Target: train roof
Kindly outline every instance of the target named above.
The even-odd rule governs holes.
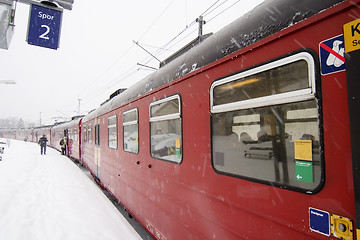
[[[176,58],[128,89],[104,104],[94,111],[85,116],[84,121],[91,119],[96,116],[100,115],[118,107],[125,103],[134,99],[163,85],[173,81],[194,71],[258,41],[274,34],[299,22],[346,0],[328,0],[324,1],[302,0],[267,0],[235,21]]]
[[[83,116],[75,116],[77,117],[73,117],[71,120],[64,122],[62,122],[58,124],[53,125],[52,128],[53,129],[65,129],[71,127],[80,125],[79,124],[79,122]]]

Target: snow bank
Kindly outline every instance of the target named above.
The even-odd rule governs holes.
[[[0,161],[0,239],[9,240],[86,240],[120,240],[141,239],[141,238],[106,197],[97,187],[75,164],[55,150],[47,147],[47,155],[40,155],[40,148],[37,144],[11,140],[10,146],[6,146],[2,161]]]

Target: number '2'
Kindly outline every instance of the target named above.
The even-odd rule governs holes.
[[[44,39],[49,40],[49,39],[48,35],[50,31],[50,27],[46,25],[41,25],[42,28],[46,28],[46,31],[38,37]]]

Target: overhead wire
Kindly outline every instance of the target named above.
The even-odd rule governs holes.
[[[170,44],[186,31],[190,28],[196,24],[196,20],[194,20],[188,25],[167,43],[161,47],[156,51],[155,50],[154,56],[157,56],[165,51],[169,51],[167,48]],[[155,20],[145,31],[139,38],[140,41],[146,34],[156,23],[175,1],[176,0],[174,0],[169,3]],[[105,70],[93,81],[93,83],[97,81],[107,72],[115,65],[117,64],[117,62],[131,50],[131,46],[126,52]],[[217,4],[220,0],[216,0],[213,4],[202,13],[202,15],[204,15]],[[147,64],[153,59],[151,58],[144,63]],[[224,2],[220,4],[220,6],[223,4],[229,0],[225,0]],[[213,10],[208,13],[209,15]],[[87,87],[89,88],[91,84]],[[190,32],[193,33],[194,31]]]
[[[115,85],[133,75],[142,68],[132,67],[110,81],[109,81],[99,89],[97,89],[96,94],[88,94],[80,98],[84,99],[83,104],[90,102],[109,89]],[[186,27],[161,47],[154,51],[154,56],[158,56],[162,54],[170,49],[195,32],[197,29],[193,30],[188,34],[174,43],[174,41],[196,24],[196,20],[193,20],[190,24],[186,24]],[[128,54],[134,45],[132,47],[128,48],[125,52],[100,74],[94,80],[87,88],[86,90],[92,86],[96,82],[97,82],[112,68],[123,58]],[[173,0],[168,4],[160,14],[154,21],[139,37],[138,41],[142,39],[159,20],[175,1]],[[226,3],[228,0],[221,2],[217,0],[200,15],[207,16]],[[207,21],[208,23],[223,13],[236,4],[242,0],[238,0],[230,6],[225,9],[208,20]],[[153,59],[149,56],[142,60],[141,63],[149,64]]]
[[[96,98],[98,96],[102,94],[108,90],[108,89],[122,81],[127,78],[131,76],[137,72],[138,71],[133,69],[136,67],[132,67],[130,68],[121,74],[122,78],[120,80],[118,76],[114,78],[105,85],[99,89],[97,90],[96,94],[90,94],[92,95],[85,98],[88,100],[84,100],[84,104],[89,102]]]
[[[125,58],[125,56],[135,47],[132,45],[123,52],[125,53],[120,54],[120,56],[111,64],[95,78],[90,84],[86,85],[86,87],[81,90],[82,92],[83,93],[87,91],[93,84],[97,82],[112,68],[123,58]],[[79,97],[83,97],[81,94]]]
[[[196,24],[196,20],[194,20],[188,25],[174,37],[164,45],[156,50],[154,53],[155,56],[159,56],[161,54],[165,51],[167,51],[177,44],[185,39],[196,31],[197,29],[194,30],[172,45],[169,44],[173,43],[180,36],[189,29]],[[118,78],[119,76],[115,78],[111,81],[107,82],[107,84],[98,91],[94,98],[102,93],[119,82],[124,80],[128,77],[136,73],[139,69],[138,67],[136,70],[133,68],[126,71],[121,75],[121,79]],[[217,0],[201,14],[206,16],[211,13],[229,0],[224,1],[218,5],[217,4],[221,0]],[[153,26],[160,18],[173,3],[176,0],[173,0],[161,13],[156,19],[147,29],[140,37],[141,40],[145,35]],[[149,64],[153,59],[149,56],[141,61],[139,61],[145,64]],[[218,16],[234,5],[240,1],[239,0],[233,4],[211,19],[211,20]],[[117,63],[119,61],[115,61],[105,72],[105,73]],[[215,4],[217,6],[214,8]],[[91,99],[88,100],[91,101]],[[110,83],[110,87],[109,86]]]
[[[214,1],[216,2],[212,4],[208,9],[204,11],[201,15],[205,15],[206,12],[210,10],[213,6],[217,4],[220,0],[216,0],[218,1]],[[226,2],[228,0],[224,1]]]
[[[177,39],[187,31],[193,26],[195,25],[197,21],[193,20],[189,25],[187,23],[185,28],[169,41],[161,47],[154,51],[152,55],[153,55],[157,58],[161,58],[159,56],[163,54],[167,49],[171,49],[194,33],[197,29],[192,30],[192,31],[182,38],[175,42],[173,42]],[[220,0],[216,0],[211,6],[204,11],[201,15],[207,16],[226,3],[228,0],[223,1],[219,5]],[[153,61],[153,57],[148,56],[142,60],[137,64],[142,66],[141,62],[142,64],[147,66]],[[241,0],[239,0],[233,4],[229,7],[224,10],[219,14],[212,18],[210,19],[212,20],[233,6]]]
[[[229,9],[242,0],[237,0],[237,1],[222,11],[207,21],[208,22],[212,21],[214,19]]]
[[[152,54],[157,57],[161,54],[163,53],[162,49],[168,48],[170,49],[182,40],[184,39],[197,30],[194,30],[189,34],[185,37],[178,41],[177,43],[170,46],[169,45],[173,42],[181,35],[188,30],[197,23],[196,20],[194,20],[188,25],[174,37],[155,52]],[[207,16],[217,9],[221,6],[225,4],[229,0],[226,0],[222,2],[219,4],[220,0],[216,0],[213,4],[202,13],[201,16]],[[209,22],[217,17],[222,14],[230,8],[242,0],[237,0],[237,1],[216,15],[209,20],[206,21]],[[152,60],[151,58],[144,63],[147,64]]]
[[[229,1],[227,0],[225,0],[225,1],[221,3],[210,11],[209,12],[210,8],[203,13],[202,16],[206,17],[207,16],[220,7],[227,2]],[[213,4],[213,6],[218,2],[220,1],[217,1],[217,2]]]
[[[161,52],[162,54],[163,50],[167,48],[169,44],[173,42],[176,39],[182,34],[195,23],[195,21],[191,23],[190,26],[185,27],[183,30],[174,37],[167,43],[160,48],[160,49],[156,51],[153,55],[158,56]],[[146,62],[146,64],[148,63],[150,62]]]
[[[174,0],[167,5],[167,6],[160,14],[155,20],[145,31],[138,39],[139,42],[147,33],[156,23],[161,17],[168,9],[176,0]]]
[[[94,81],[88,85],[87,86],[85,90],[84,89],[82,90],[83,92],[90,88],[94,83],[99,81],[111,68],[117,64],[120,60],[121,59],[127,55],[134,46],[133,44],[131,47],[126,50],[124,54],[121,54],[119,58],[115,60],[112,64],[94,79]],[[155,20],[145,31],[139,38],[138,41],[142,39],[146,34],[158,21],[161,17],[169,8],[176,0],[174,0],[169,3]],[[108,81],[105,86],[101,88],[102,89],[106,88],[107,89],[105,90],[109,89],[105,87],[110,83]],[[136,69],[133,74],[134,74],[140,69]],[[86,96],[87,97],[82,96],[80,97],[83,98],[89,98]],[[96,95],[99,95],[99,91],[98,90]],[[92,93],[90,98],[92,98],[93,94]],[[127,71],[125,73],[129,71],[127,69]],[[100,91],[100,93],[102,93],[101,90]],[[88,100],[91,101],[91,99]],[[86,102],[87,101],[83,102],[86,103]]]
[[[85,87],[81,89],[82,93],[75,99],[71,100],[67,103],[60,107],[56,109],[56,111],[60,111],[60,110],[68,107],[74,104],[75,100],[79,99],[79,98],[83,99],[92,98],[90,97],[94,95],[94,93],[90,93],[86,95],[83,94],[89,89],[97,82],[114,66],[123,58],[127,55],[134,46],[132,44],[122,55],[121,53],[119,58],[118,58],[110,65],[95,78],[91,83],[88,84],[87,83]]]

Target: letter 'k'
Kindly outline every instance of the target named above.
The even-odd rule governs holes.
[[[354,27],[354,25],[351,26],[352,37],[353,35],[353,38],[355,34],[355,30],[359,35],[360,33],[360,32],[358,28],[360,23],[356,23],[358,24]]]

